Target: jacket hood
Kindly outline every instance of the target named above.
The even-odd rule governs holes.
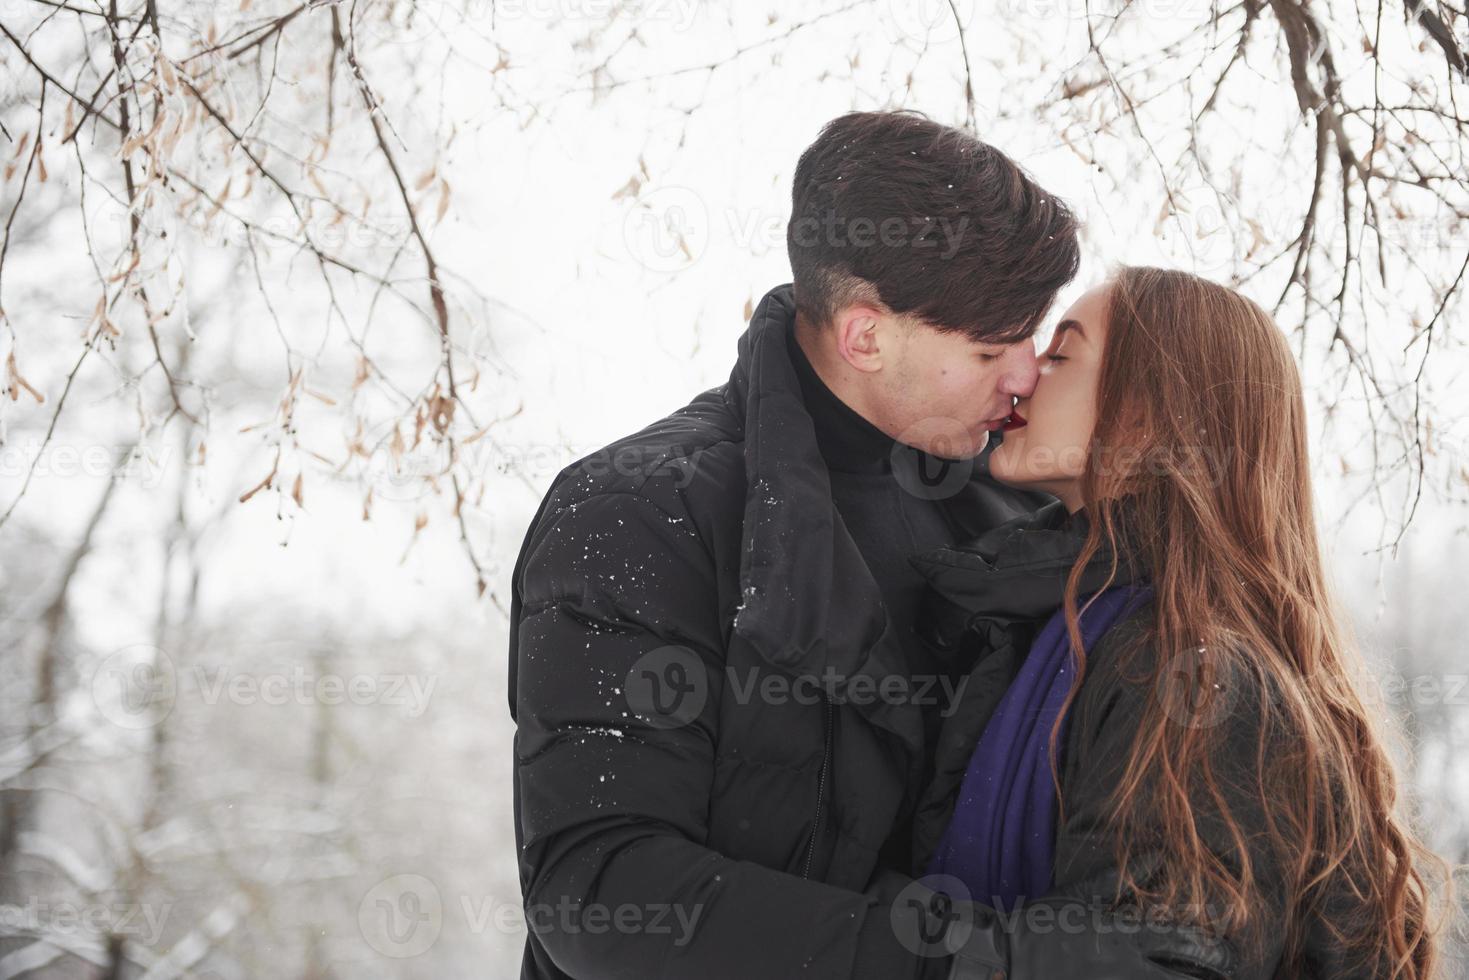
[[[1053,500],[1029,515],[1016,518],[956,546],[930,550],[909,559],[930,584],[919,626],[925,640],[941,651],[953,650],[966,630],[982,618],[1002,622],[1032,621],[1048,617],[1062,603],[1066,579],[1084,544],[1090,525],[1085,509],[1071,515],[1060,500]],[[1111,573],[1112,553],[1104,547],[1088,563],[1079,582],[1078,596],[1084,596],[1105,586]],[[1129,548],[1121,547],[1113,585],[1121,585],[1146,577]]]

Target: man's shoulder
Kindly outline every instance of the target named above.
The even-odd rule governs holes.
[[[726,509],[733,493],[744,499],[744,433],[738,419],[726,403],[724,385],[703,392],[686,405],[569,463],[556,474],[546,495],[537,524],[544,522],[567,508],[599,499],[603,505],[640,507],[652,505],[676,519],[707,519],[709,509],[721,502]]]

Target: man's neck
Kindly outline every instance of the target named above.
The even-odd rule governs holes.
[[[820,353],[812,351],[805,341],[811,339],[797,327],[792,337],[791,354],[808,412],[812,418],[821,452],[830,467],[838,472],[890,472],[895,441],[873,423],[855,406],[842,397],[834,383],[836,379],[829,367],[824,373],[818,364]]]
[[[845,405],[875,427],[882,428],[873,418],[873,414],[860,392],[848,383],[840,364],[841,356],[831,349],[821,328],[813,325],[797,311],[793,329],[795,338],[810,365],[827,389]]]

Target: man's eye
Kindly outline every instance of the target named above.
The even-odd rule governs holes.
[[[983,362],[992,362],[999,359],[1000,355],[987,353],[979,353],[979,359]]]

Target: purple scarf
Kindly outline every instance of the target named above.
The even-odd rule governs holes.
[[[1062,609],[1058,609],[1040,630],[1018,672],[987,723],[963,779],[953,815],[926,873],[953,875],[963,882],[973,899],[1004,911],[1051,890],[1057,802],[1046,751],[1050,732],[1070,688],[1075,669]],[[1100,638],[1150,596],[1152,588],[1146,584],[1109,587],[1079,617],[1084,647],[1090,652]],[[1069,718],[1063,718],[1057,748],[1064,744]],[[1078,598],[1078,607],[1086,605],[1086,596]]]

